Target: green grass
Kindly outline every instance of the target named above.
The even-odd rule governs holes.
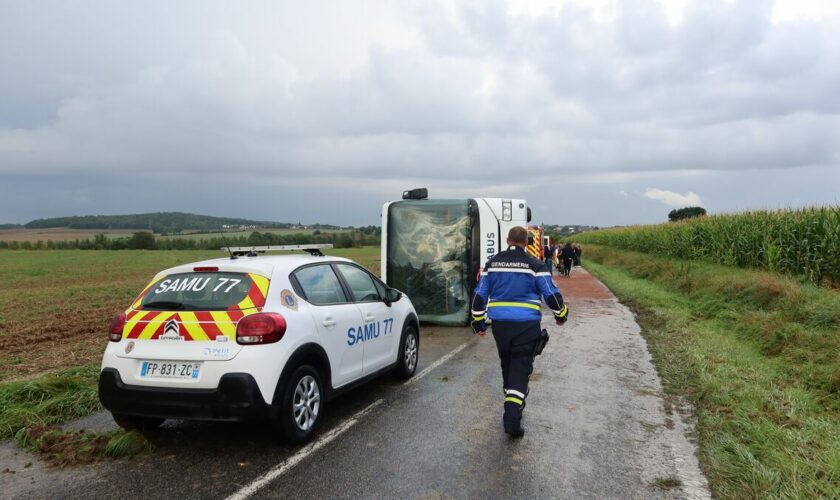
[[[105,454],[110,457],[115,458],[122,458],[131,457],[151,451],[153,447],[143,434],[137,431],[127,431],[124,430],[116,432],[109,436],[109,439],[105,449]]]
[[[634,308],[667,392],[687,398],[696,408],[701,460],[715,496],[723,498],[767,498],[840,497],[840,329],[840,294],[769,273],[741,270],[712,264],[656,258],[642,254],[587,245],[585,265],[623,301]]]
[[[362,247],[358,248],[331,249],[325,252],[330,255],[345,257],[353,260],[365,267],[378,276],[380,275],[380,268],[381,256],[379,247]]]
[[[734,266],[760,269],[805,277],[813,283],[825,286],[840,286],[840,205],[825,207],[813,207],[791,210],[746,212],[737,214],[698,217],[675,223],[609,229],[584,233],[573,237],[579,242],[643,252],[658,256],[700,260]]]
[[[0,439],[5,439],[15,435],[19,431],[28,426],[38,425],[45,426],[88,415],[100,409],[97,388],[99,367],[95,364],[83,367],[66,369],[52,375],[30,380],[11,382],[0,385]]]

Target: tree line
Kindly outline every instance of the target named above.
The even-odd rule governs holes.
[[[26,228],[33,229],[54,228],[58,227],[76,229],[145,229],[157,233],[171,232],[176,233],[186,230],[218,230],[224,226],[255,226],[265,228],[285,228],[293,226],[288,223],[280,223],[264,221],[256,221],[239,218],[216,217],[178,212],[160,212],[154,213],[119,215],[98,215],[76,216],[41,219],[37,219],[25,224]]]
[[[381,231],[378,227],[371,226],[358,229],[350,232],[334,233],[316,231],[311,234],[280,234],[268,232],[253,232],[246,236],[222,236],[203,238],[160,238],[149,232],[142,231],[133,233],[130,237],[110,238],[104,234],[96,234],[93,238],[56,241],[0,241],[0,249],[51,250],[77,249],[86,250],[114,250],[135,249],[158,250],[217,250],[222,247],[231,246],[301,245],[306,244],[332,244],[339,248],[346,248],[366,246],[379,246]]]

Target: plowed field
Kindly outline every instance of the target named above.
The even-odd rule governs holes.
[[[153,251],[131,250],[107,251],[61,250],[27,251],[0,250],[0,370],[0,382],[29,377],[67,367],[99,362],[106,341],[107,329],[114,314],[124,309],[155,273],[178,264],[222,256],[218,251]],[[378,271],[379,247],[336,249],[331,254],[352,258],[374,271]]]

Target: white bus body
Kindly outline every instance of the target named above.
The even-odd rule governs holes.
[[[476,284],[478,273],[487,260],[506,248],[507,233],[514,226],[527,227],[531,214],[524,199],[471,198],[467,199],[412,199],[389,202],[382,207],[381,278],[389,285],[406,293],[414,303],[421,321],[443,324],[465,324],[468,320],[470,298]]]

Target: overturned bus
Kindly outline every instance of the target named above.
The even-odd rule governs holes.
[[[522,199],[482,198],[456,199],[429,199],[425,188],[404,192],[402,200],[389,202],[382,207],[381,277],[388,285],[404,292],[411,298],[421,321],[445,325],[462,325],[468,323],[470,302],[481,268],[490,257],[505,249],[507,232],[514,226],[526,227],[530,219],[530,210]]]

